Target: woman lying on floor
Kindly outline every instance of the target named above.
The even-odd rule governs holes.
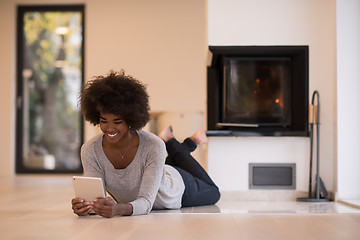
[[[208,141],[204,130],[199,130],[180,144],[174,137],[171,126],[166,128],[157,136],[141,130],[149,120],[149,110],[148,95],[145,87],[142,83],[130,76],[126,75],[122,72],[111,72],[106,76],[98,76],[86,84],[80,95],[81,112],[86,120],[95,125],[99,124],[102,134],[96,136],[82,146],[81,158],[85,176],[102,178],[106,191],[113,197],[99,198],[92,203],[79,198],[72,199],[72,208],[75,214],[81,216],[88,215],[92,209],[98,215],[106,217],[148,214],[153,209],[177,209],[183,207],[187,207],[216,204],[220,197],[219,190],[206,172],[190,154],[199,145]]]

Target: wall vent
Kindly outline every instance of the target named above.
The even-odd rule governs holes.
[[[249,163],[249,189],[296,189],[296,164],[292,163]]]

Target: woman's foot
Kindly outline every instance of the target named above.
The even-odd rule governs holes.
[[[199,130],[198,130],[189,138],[193,141],[198,145],[205,143],[208,143],[208,137],[206,135],[205,130],[201,129]]]
[[[170,124],[169,126],[168,126],[159,133],[158,137],[162,139],[162,140],[166,142],[167,141],[171,139],[172,138],[174,138],[172,127]]]

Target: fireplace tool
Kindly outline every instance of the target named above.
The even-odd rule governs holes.
[[[319,175],[319,146],[320,138],[319,140],[320,130],[319,128],[320,124],[320,97],[319,92],[315,90],[313,93],[311,105],[309,107],[309,114],[310,136],[310,164],[309,183],[308,198],[298,198],[297,201],[308,202],[323,202],[330,201],[326,198],[327,194],[327,191],[323,182]],[[312,188],[312,171],[313,159],[314,129],[314,125],[316,125],[316,169],[316,180],[315,191],[313,195]],[[315,96],[317,101],[315,106],[314,104]]]

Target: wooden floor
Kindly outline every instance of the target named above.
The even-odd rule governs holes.
[[[311,203],[271,201],[267,202],[261,201],[256,202],[236,201],[229,199],[223,199],[215,206],[188,208],[171,211],[153,211],[150,215],[131,217],[119,217],[107,219],[98,216],[78,217],[72,213],[70,201],[73,196],[71,177],[31,177],[27,176],[10,179],[0,179],[0,239],[93,239],[101,240],[106,239],[154,239],[158,240],[165,239],[215,239],[219,240],[232,239],[264,239],[268,240],[295,239],[322,239],[329,240],[360,239],[360,210],[340,203]]]

